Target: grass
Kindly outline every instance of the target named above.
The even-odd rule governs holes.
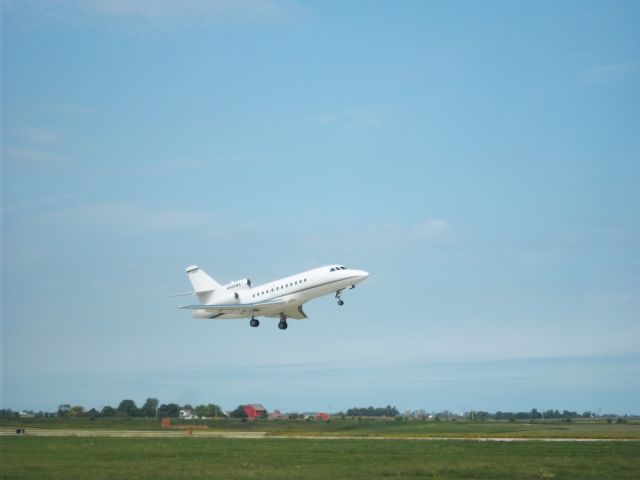
[[[232,478],[243,479],[402,478],[465,479],[637,479],[640,474],[640,451],[638,442],[545,443],[536,441],[508,443],[465,441],[432,441],[345,439],[340,440],[272,438],[257,440],[188,437],[170,438],[122,438],[32,437],[26,436],[0,437],[1,460],[0,479],[76,479],[80,480],[199,479]]]

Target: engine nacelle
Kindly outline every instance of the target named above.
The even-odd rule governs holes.
[[[234,281],[224,286],[225,289],[231,291],[238,290],[242,290],[246,289],[251,288],[252,284],[251,280],[247,278],[236,281]]]
[[[214,297],[212,301],[216,304],[228,304],[232,305],[240,302],[240,295],[238,292],[230,291],[224,291]]]

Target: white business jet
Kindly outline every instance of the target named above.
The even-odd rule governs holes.
[[[287,318],[302,319],[307,318],[302,308],[303,304],[314,298],[334,293],[339,305],[344,304],[341,296],[344,290],[355,288],[356,284],[367,278],[369,274],[364,271],[347,268],[341,265],[329,265],[304,272],[258,286],[253,286],[249,278],[221,285],[197,266],[188,266],[186,272],[195,291],[171,296],[190,295],[197,295],[200,302],[198,305],[183,305],[178,308],[191,309],[193,318],[212,319],[227,319],[250,318],[250,326],[259,327],[258,316],[279,318],[278,328],[282,330],[287,329]]]

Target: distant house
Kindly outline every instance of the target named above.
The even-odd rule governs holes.
[[[244,406],[244,410],[246,414],[248,419],[254,420],[258,418],[263,418],[267,417],[267,412],[265,408],[260,404],[248,404]]]
[[[315,414],[315,418],[316,420],[329,421],[330,417],[329,414],[328,414],[324,412],[319,412]]]
[[[198,419],[198,416],[193,414],[191,410],[187,409],[183,409],[185,410],[180,410],[179,414],[179,418],[182,419],[187,420]]]
[[[280,410],[274,410],[273,412],[268,415],[268,419],[271,420],[277,420],[284,419],[287,417],[281,413]]]

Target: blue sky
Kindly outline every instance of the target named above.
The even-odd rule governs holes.
[[[3,254],[2,401],[3,407],[54,410],[59,403],[83,404],[87,408],[156,396],[162,402],[217,403],[228,409],[249,401],[284,410],[342,409],[369,405],[432,410],[521,410],[554,408],[640,414],[640,88],[640,5],[636,2],[303,2],[270,0],[6,1],[3,5]],[[243,321],[211,322],[193,320],[162,295],[189,290],[183,267],[196,263],[221,282],[247,277],[258,283],[328,263],[343,263],[372,273],[338,308],[330,297],[306,305],[310,320],[294,323],[283,333],[268,319],[256,330]]]

